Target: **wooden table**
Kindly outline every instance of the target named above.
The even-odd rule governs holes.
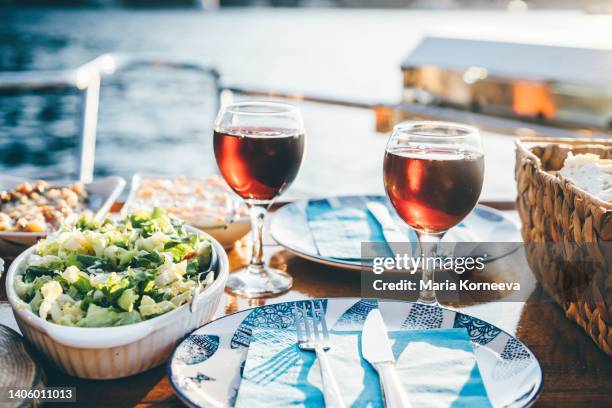
[[[599,350],[577,325],[565,319],[560,308],[550,301],[542,301],[543,296],[540,285],[534,285],[533,293],[526,302],[493,302],[475,305],[453,305],[468,313],[486,320],[514,334],[531,348],[541,363],[544,373],[544,387],[541,395],[535,406],[544,407],[612,407],[612,359]],[[268,303],[307,298],[360,296],[360,273],[319,265],[292,255],[272,242],[267,242],[266,251],[271,263],[290,272],[294,278],[294,285],[291,291],[281,296],[266,300],[247,300],[224,294],[217,316]],[[105,381],[80,380],[66,375],[51,366],[45,366],[48,386],[74,386],[77,390],[77,400],[80,405],[107,407],[132,406],[183,406],[174,394],[166,376],[166,367],[162,366],[129,378]],[[491,269],[526,268],[526,262],[520,250],[511,255],[491,263],[487,268]],[[229,254],[232,270],[245,264],[248,254],[248,246],[240,241]],[[0,322],[14,324],[11,312],[6,300],[4,285],[0,285]]]

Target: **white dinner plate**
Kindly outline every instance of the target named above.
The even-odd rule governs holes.
[[[475,209],[457,226],[448,231],[443,240],[448,243],[469,242],[487,244],[485,248],[476,248],[470,256],[485,256],[485,261],[489,262],[511,253],[520,247],[522,239],[518,226],[502,212],[483,205],[477,205]],[[280,245],[299,256],[312,261],[344,269],[359,270],[364,269],[368,265],[361,260],[350,260],[327,257],[320,255],[313,239],[307,219],[306,212],[309,200],[302,200],[285,205],[273,213],[270,228],[271,235]],[[333,197],[334,200],[354,203],[358,201],[365,203],[369,201],[378,201],[390,206],[386,197],[377,195],[369,196],[349,196]],[[416,233],[405,226],[403,229],[409,240],[416,242]],[[393,209],[389,208],[391,214],[396,220],[397,226],[402,226],[403,222],[396,216]]]
[[[466,328],[474,347],[474,353],[489,399],[494,407],[522,407],[532,405],[542,388],[542,370],[535,356],[522,342],[493,325],[474,317],[441,307],[424,305],[409,302],[351,298],[322,299],[327,323],[332,330],[360,330],[367,315],[373,308],[379,308],[389,330],[412,329]],[[293,305],[297,302],[285,302],[242,311],[211,322],[194,331],[177,346],[168,364],[168,373],[170,381],[179,398],[189,406],[208,407],[233,406],[239,391],[242,369],[246,360],[253,328],[294,329]],[[443,386],[444,375],[440,375],[439,380]]]

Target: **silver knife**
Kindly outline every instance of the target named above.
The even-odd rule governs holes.
[[[368,201],[366,205],[367,208],[381,226],[384,238],[390,248],[394,254],[412,254],[412,244],[408,237],[397,229],[396,225],[387,207],[382,203],[374,201]]]
[[[387,333],[387,329],[379,310],[375,309],[369,313],[364,324],[362,334],[362,355],[376,370],[379,376],[384,398],[386,408],[410,408],[411,406],[407,394],[403,388],[400,380],[395,369],[395,360]]]

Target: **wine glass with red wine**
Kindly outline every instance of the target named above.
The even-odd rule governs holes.
[[[248,266],[230,275],[227,285],[228,291],[242,296],[254,298],[270,296],[287,291],[293,285],[291,276],[280,270],[269,267],[265,263],[263,253],[263,232],[265,216],[271,203],[289,187],[295,178],[301,165],[305,147],[306,139],[302,117],[298,109],[291,105],[267,102],[243,102],[228,105],[221,108],[215,121],[214,134],[214,153],[221,175],[233,190],[245,200],[250,210],[253,241],[252,257]]]
[[[445,233],[464,219],[476,205],[481,192],[484,174],[484,156],[478,129],[461,124],[427,121],[429,122],[404,122],[396,125],[387,145],[384,160],[384,183],[386,192],[392,204],[403,221],[416,231],[422,255],[427,258],[434,257],[438,254],[438,246]],[[422,278],[425,288],[420,291],[419,302],[426,304],[438,304],[434,288],[428,289],[434,283],[434,271],[432,267],[425,266]]]

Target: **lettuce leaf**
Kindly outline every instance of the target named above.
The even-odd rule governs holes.
[[[67,266],[77,266],[81,271],[85,270],[89,272],[105,271],[109,271],[111,268],[111,263],[107,258],[81,254],[76,253],[72,253],[67,257],[66,262]]]
[[[138,300],[139,296],[136,293],[133,288],[129,288],[124,290],[121,294],[117,300],[117,304],[119,307],[127,312],[132,312],[134,307],[134,303]]]
[[[164,262],[164,257],[157,251],[153,251],[145,254],[133,257],[129,263],[129,266],[133,268],[147,268],[149,269],[154,268],[160,265]]]
[[[98,306],[92,303],[88,307],[86,316],[77,323],[77,326],[82,327],[104,327],[113,326],[116,322],[120,320],[121,316],[112,308],[107,308]]]
[[[64,264],[58,257],[58,260],[50,263],[37,265],[31,265],[27,267],[24,276],[24,282],[28,283],[34,281],[37,277],[48,276],[52,276],[57,273],[61,273],[64,269]]]
[[[130,312],[124,312],[118,313],[118,315],[119,319],[114,323],[114,326],[118,326],[136,323],[143,321],[140,315],[137,311],[132,311]]]

